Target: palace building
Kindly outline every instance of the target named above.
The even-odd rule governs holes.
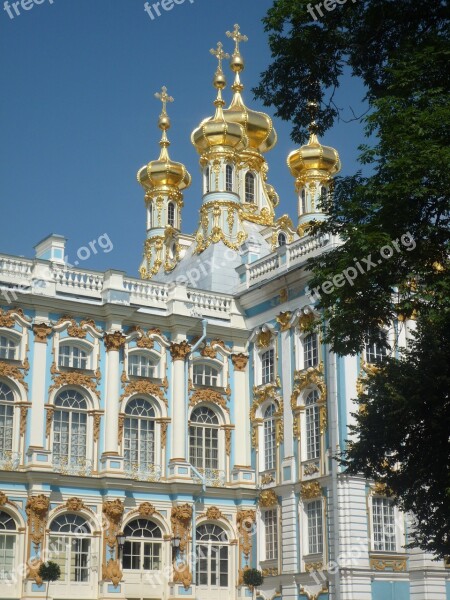
[[[37,245],[34,259],[0,255],[0,599],[5,600],[158,600],[235,600],[253,597],[264,600],[450,600],[449,566],[417,550],[405,550],[410,520],[399,512],[380,484],[345,474],[333,456],[345,448],[357,392],[369,370],[386,356],[386,349],[369,342],[361,356],[340,357],[331,352],[311,326],[319,316],[308,290],[307,260],[340,244],[336,237],[309,234],[308,223],[322,219],[321,200],[329,195],[340,166],[338,151],[319,142],[313,125],[309,142],[289,155],[286,177],[293,177],[297,209],[294,222],[288,215],[276,216],[278,195],[269,182],[266,156],[278,141],[272,118],[245,105],[241,44],[247,40],[237,27],[228,34],[231,58],[220,43],[213,53],[218,61],[212,93],[213,115],[199,124],[190,137],[199,155],[203,187],[197,232],[192,236],[182,232],[183,191],[191,185],[191,174],[169,154],[170,97],[165,87],[157,97],[162,101],[160,156],[142,167],[136,176],[145,193],[146,234],[139,278],[118,271],[96,272],[65,265],[65,238],[53,234]],[[392,348],[408,344],[414,322],[397,321],[386,334]],[[62,573],[56,582],[43,581],[39,567],[48,560],[58,564]],[[254,591],[242,583],[248,568],[261,569],[265,581]],[[228,106],[224,100],[226,59],[230,58],[233,98]]]

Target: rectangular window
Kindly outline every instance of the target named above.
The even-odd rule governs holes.
[[[17,346],[12,340],[4,336],[0,336],[0,359],[13,360],[16,358],[16,350]]]
[[[310,334],[305,337],[303,342],[304,358],[304,367],[305,369],[317,366],[319,361],[318,348],[318,338],[317,334]]]
[[[0,535],[0,581],[11,580],[13,577],[14,558],[15,552],[15,535]]]
[[[317,501],[310,502],[306,505],[308,536],[308,554],[319,554],[323,553],[323,529],[322,506],[322,500],[315,500]]]
[[[59,366],[69,368],[84,369],[88,369],[88,360],[86,352],[75,346],[64,345],[59,347]]]
[[[379,551],[387,551],[394,552],[396,551],[395,528],[395,523],[394,506],[392,500],[385,498],[373,498],[372,504],[373,528],[373,536],[374,550]]]
[[[277,517],[277,509],[265,510],[263,518],[265,531],[265,556],[266,560],[274,560],[278,558],[278,543],[277,536],[278,538]]]
[[[199,385],[211,387],[212,386],[216,387],[219,386],[219,374],[218,370],[208,365],[201,364],[199,365],[195,365],[193,369],[193,379],[195,385]]]
[[[270,383],[274,381],[274,350],[270,349],[264,353],[261,357],[262,369],[262,384],[264,385]]]
[[[156,367],[150,357],[144,355],[138,354],[130,354],[128,362],[128,369],[129,375],[139,377],[154,378],[156,375]]]

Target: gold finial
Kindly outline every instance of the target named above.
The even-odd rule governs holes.
[[[217,47],[217,49],[211,49],[210,52],[213,55],[218,59],[218,66],[217,73],[221,73],[223,72],[222,65],[223,60],[226,59],[231,58],[229,54],[224,52],[223,49],[223,44],[220,42],[218,42]]]
[[[240,49],[239,44],[242,42],[248,42],[248,38],[247,36],[240,33],[240,26],[237,24],[234,25],[234,30],[233,32],[227,31],[226,33],[227,37],[234,40],[235,44],[235,50],[234,54],[239,56],[240,52]]]
[[[154,94],[155,98],[156,98],[162,102],[162,111],[159,117],[158,126],[163,132],[163,134],[160,143],[161,151],[160,156],[160,160],[169,160],[168,150],[167,150],[170,145],[166,132],[170,127],[171,123],[167,113],[167,102],[174,102],[174,98],[167,93],[167,87],[163,86],[160,92]]]
[[[311,138],[310,142],[313,137],[317,137],[317,133],[318,129],[317,122],[316,120],[319,108],[319,105],[317,101],[309,101],[307,104],[307,109],[310,116],[310,121],[309,130]]]
[[[215,119],[223,119],[223,114],[222,109],[225,104],[222,97],[222,91],[226,86],[226,79],[223,73],[222,67],[222,63],[224,59],[230,58],[230,55],[223,50],[223,44],[220,42],[218,42],[217,49],[211,49],[210,53],[217,58],[218,62],[218,67],[215,73],[214,82],[214,87],[218,90],[218,94],[216,99],[214,103],[217,109]]]

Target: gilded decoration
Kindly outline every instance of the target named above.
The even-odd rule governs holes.
[[[277,406],[277,411],[275,416],[283,416],[283,400],[278,394],[275,386],[270,384],[261,388],[255,387],[253,388],[253,392],[254,396],[252,406],[250,412],[250,418],[253,423],[256,417],[256,411],[265,401],[270,399],[274,401]]]
[[[125,335],[120,331],[115,331],[111,333],[106,333],[104,336],[104,341],[107,352],[114,351],[119,351],[121,347],[123,347],[126,341]]]
[[[161,445],[162,448],[165,448],[167,444],[167,435],[168,425],[170,421],[170,419],[166,418],[162,418],[157,420],[157,421],[160,425]]]
[[[395,572],[405,572],[407,569],[407,558],[389,557],[380,557],[372,556],[370,559],[370,568],[379,571],[385,571],[387,570]]]
[[[309,573],[313,572],[314,571],[322,571],[323,569],[323,562],[308,562],[310,563],[305,563],[305,571]]]
[[[19,308],[6,311],[0,308],[0,327],[10,328],[14,328],[16,319],[15,317],[18,316],[25,320],[27,320],[21,308]]]
[[[366,363],[362,361],[361,364],[361,373],[357,380],[356,385],[356,389],[358,397],[364,394],[367,383],[367,377],[376,374],[380,369],[379,365],[374,364]]]
[[[328,582],[327,582],[322,585],[322,589],[318,592],[314,594],[310,592],[306,588],[302,587],[300,589],[300,593],[307,596],[307,600],[319,600],[319,597],[324,594],[328,594],[329,591]],[[308,563],[310,564],[314,564],[314,563]],[[319,564],[320,563],[316,563],[315,564]],[[311,570],[315,570],[317,569],[313,569]]]
[[[223,518],[223,516],[219,508],[218,508],[214,506],[213,507],[209,507],[206,512],[206,518],[210,520],[219,520]]]
[[[26,432],[27,419],[28,413],[28,407],[26,406],[21,406],[20,411],[20,436],[24,436]]]
[[[317,481],[312,482],[305,482],[301,484],[301,496],[303,501],[308,500],[316,499],[321,497],[322,493],[320,485]]]
[[[289,293],[287,288],[284,288],[280,290],[279,296],[278,298],[279,304],[282,304],[287,302],[289,297]]]
[[[238,371],[245,371],[249,358],[248,356],[242,353],[237,353],[239,354],[232,354],[231,357],[232,362],[235,370]]]
[[[320,470],[317,464],[312,463],[307,465],[304,468],[304,475],[309,476],[313,475],[319,472]]]
[[[319,367],[315,368],[311,367],[306,370],[296,371],[294,375],[294,384],[293,391],[291,395],[291,408],[294,414],[294,434],[298,439],[300,436],[299,412],[304,408],[298,405],[298,398],[302,391],[311,386],[317,388],[320,396],[318,402],[320,406],[320,430],[322,434],[327,429],[326,388],[323,372],[323,363],[320,363]]]
[[[117,500],[104,502],[102,511],[107,521],[105,531],[105,541],[112,550],[116,547],[116,537],[120,529],[121,520],[124,513],[124,507],[123,502],[119,499],[115,499]]]
[[[173,361],[183,360],[184,361],[187,357],[191,351],[191,347],[187,340],[183,340],[182,342],[178,343],[173,342],[170,347],[170,351]]]
[[[4,506],[8,503],[8,499],[5,493],[1,491],[0,492],[0,507]]]
[[[310,312],[306,313],[302,313],[299,318],[298,325],[300,332],[304,333],[311,330],[316,320],[316,318],[313,312]]]
[[[268,329],[265,331],[261,331],[257,336],[256,340],[256,344],[258,348],[267,348],[270,346],[272,339],[272,335],[271,331]]]
[[[271,473],[267,473],[263,475],[261,479],[261,484],[264,485],[269,485],[269,484],[274,482],[275,480],[272,474]]]
[[[24,380],[24,374],[21,370],[25,370],[25,367],[18,367],[10,364],[6,362],[0,361],[0,376],[6,377],[18,381],[28,392],[28,384]]]
[[[262,573],[263,577],[267,577],[276,576],[278,575],[278,569],[276,568],[266,568],[262,570]]]
[[[278,497],[273,489],[268,489],[270,490],[265,490],[261,492],[258,500],[260,508],[272,508],[278,506]]]
[[[48,338],[53,331],[51,326],[45,323],[41,323],[39,324],[35,324],[31,327],[35,336],[35,342],[42,343],[46,344]]]
[[[387,497],[392,496],[392,492],[386,483],[376,482],[375,483],[371,488],[371,493],[378,496],[383,496]]]
[[[138,511],[139,515],[143,517],[151,517],[156,512],[157,512],[155,508],[152,504],[148,502],[144,502],[139,506]]]
[[[49,498],[42,494],[40,495],[29,498],[26,505],[26,512],[28,519],[28,524],[30,537],[36,549],[43,541],[47,517],[50,504]]]
[[[290,321],[292,316],[292,312],[288,311],[284,312],[281,312],[276,318],[276,320],[280,326],[280,330],[283,332],[288,331],[290,328]]]
[[[67,509],[67,510],[72,511],[78,512],[86,508],[83,501],[79,498],[70,498],[66,503],[65,505]]]
[[[225,443],[226,455],[229,456],[231,455],[231,449],[232,431],[235,427],[232,425],[224,425],[223,428],[225,432]]]
[[[94,415],[93,437],[94,442],[98,442],[100,432],[101,418],[101,413],[100,413],[95,412]]]
[[[54,407],[52,406],[46,406],[46,437],[49,438],[50,436],[54,413]]]
[[[119,560],[109,559],[108,563],[103,566],[102,573],[102,578],[106,581],[110,580],[116,588],[121,581],[123,576],[120,566]]]
[[[189,400],[189,406],[193,407],[202,402],[208,402],[213,403],[219,406],[228,412],[229,410],[227,403],[224,397],[217,390],[209,389],[197,389]]]
[[[237,514],[237,526],[240,538],[240,550],[247,561],[249,557],[252,549],[252,535],[254,534],[254,530],[256,518],[256,512],[253,510],[239,510]]]
[[[172,507],[171,515],[172,535],[180,539],[180,543],[179,550],[182,555],[186,555],[188,549],[189,537],[193,512],[192,507],[188,504]],[[186,558],[176,563],[174,570],[174,582],[182,584],[187,590],[192,583],[192,575]]]
[[[123,440],[123,436],[125,419],[125,414],[121,413],[120,415],[119,413],[119,418],[118,437],[118,444],[121,445]]]
[[[101,375],[98,370],[93,377],[80,370],[73,370],[61,373],[53,369],[52,374],[52,378],[54,382],[49,389],[49,393],[64,386],[72,386],[74,385],[83,387],[92,391],[99,399],[99,392],[97,388],[99,381],[100,383]]]
[[[89,326],[99,334],[102,332],[96,327],[94,320],[91,319],[87,320],[82,320],[78,326],[77,322],[70,316],[64,316],[58,321],[57,326],[67,323],[67,331],[70,337],[75,338],[84,339],[87,337],[87,333],[86,326]]]
[[[142,379],[129,382],[125,387],[123,393],[120,398],[121,401],[130,396],[134,394],[147,394],[155,397],[162,401],[167,407],[168,402],[164,395],[163,391],[160,386],[146,379]]]
[[[208,358],[215,359],[217,356],[217,352],[218,352],[215,346],[219,346],[223,349],[225,350],[226,348],[225,343],[221,340],[216,339],[212,341],[210,345],[204,345],[200,350],[201,357],[202,356]]]

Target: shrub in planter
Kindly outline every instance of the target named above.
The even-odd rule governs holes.
[[[245,584],[251,589],[258,587],[263,583],[264,579],[262,574],[260,570],[254,569],[245,569],[243,576],[243,580]]]
[[[58,564],[54,562],[49,561],[40,565],[38,573],[43,581],[52,582],[59,580],[61,574],[61,570]]]

